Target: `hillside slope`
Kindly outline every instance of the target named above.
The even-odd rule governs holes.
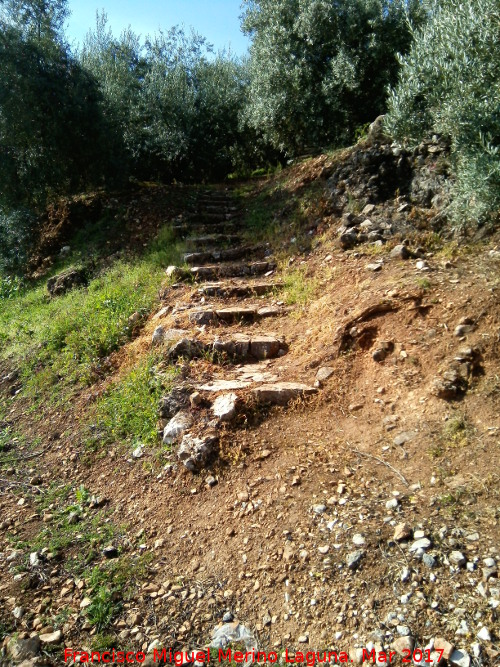
[[[143,650],[152,665],[154,648],[192,649],[207,646],[216,624],[237,619],[252,632],[261,650],[294,653],[328,649],[349,654],[349,661],[362,662],[362,648],[396,652],[395,664],[419,647],[435,660],[440,648],[451,665],[495,665],[499,659],[499,543],[500,327],[498,238],[455,239],[447,233],[442,208],[446,200],[446,146],[437,137],[410,154],[390,146],[361,144],[345,152],[309,159],[260,182],[189,190],[190,207],[179,215],[179,199],[170,207],[168,241],[175,250],[161,260],[175,261],[157,294],[143,292],[143,272],[128,285],[128,330],[88,373],[76,373],[75,359],[60,366],[49,386],[32,380],[58,365],[38,350],[39,364],[24,368],[28,347],[17,349],[10,338],[1,380],[0,517],[0,634],[4,664],[63,664],[64,646],[79,650]],[[97,284],[117,259],[110,259],[99,268],[88,286],[41,304],[57,313],[57,302],[90,298],[104,307]],[[142,214],[149,208],[136,193],[126,216],[140,227]],[[168,191],[154,205],[159,221],[172,200]],[[69,384],[64,374],[69,367],[76,374]]]

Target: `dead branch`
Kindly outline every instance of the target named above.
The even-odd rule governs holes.
[[[401,472],[400,472],[390,464],[381,458],[363,451],[351,446],[348,442],[350,449],[349,451],[353,451],[359,455],[372,459],[376,461],[380,464],[385,466],[397,475],[406,486],[409,486],[409,483]]]

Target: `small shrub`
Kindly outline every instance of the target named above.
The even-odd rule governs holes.
[[[90,623],[95,626],[98,632],[101,632],[109,626],[115,615],[118,611],[118,607],[113,600],[113,596],[112,591],[101,585],[94,593],[91,599],[91,604],[87,609],[87,618]]]

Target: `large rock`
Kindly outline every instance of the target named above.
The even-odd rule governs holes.
[[[164,419],[171,419],[179,412],[183,410],[188,406],[189,400],[189,394],[187,390],[175,386],[169,394],[161,399],[160,404],[160,416]]]
[[[262,360],[276,357],[282,347],[282,342],[280,339],[273,336],[259,335],[261,336],[252,337],[250,347],[250,353],[255,359]]]
[[[216,312],[218,318],[226,322],[231,322],[243,320],[252,320],[256,317],[257,313],[257,308],[245,308],[236,306],[218,310]]]
[[[263,385],[252,390],[252,393],[258,402],[266,403],[283,406],[296,399],[315,394],[318,390],[316,388],[300,383],[283,382],[279,383]]]
[[[225,353],[229,356],[234,357],[245,358],[249,355],[250,347],[250,340],[249,336],[242,334],[236,334],[229,339],[225,340],[216,340],[213,345],[214,352]]]
[[[452,400],[460,397],[467,392],[474,368],[474,364],[467,360],[457,358],[452,361],[444,372],[434,380],[432,389],[434,394],[440,398],[446,400]]]
[[[40,639],[37,635],[31,638],[22,640],[13,638],[8,641],[7,648],[7,654],[15,661],[28,660],[35,657],[39,654],[41,645]]]
[[[235,418],[238,400],[238,396],[233,393],[220,395],[215,401],[212,407],[212,411],[217,418],[224,422],[228,422]]]
[[[182,357],[188,359],[200,358],[206,351],[208,347],[200,341],[195,339],[183,338],[171,346],[168,351],[168,357],[172,360],[176,360]]]
[[[214,432],[200,437],[189,434],[184,435],[180,446],[177,453],[178,458],[189,471],[194,472],[203,468],[214,454],[218,445],[218,437]]]
[[[366,139],[366,143],[370,146],[387,143],[390,142],[390,138],[386,132],[384,127],[385,121],[385,115],[380,115],[370,124],[368,134]]]
[[[215,311],[207,310],[202,311],[197,311],[190,313],[189,317],[189,321],[194,324],[201,326],[211,324],[217,321],[217,315]]]
[[[410,258],[411,254],[407,246],[403,244],[399,244],[394,247],[390,253],[390,257],[394,259],[398,259],[405,260]]]
[[[172,444],[187,430],[192,426],[193,422],[191,414],[187,412],[180,412],[174,416],[167,425],[164,430],[163,439],[163,444]]]
[[[58,296],[63,294],[74,288],[87,285],[88,280],[86,271],[82,269],[71,269],[55,276],[49,279],[47,283],[47,287],[48,291],[51,296]]]

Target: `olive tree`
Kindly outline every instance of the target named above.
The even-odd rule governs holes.
[[[453,164],[456,180],[451,212],[456,222],[462,224],[468,221],[480,222],[500,205],[500,12],[497,0],[471,0],[466,3],[456,0],[427,2],[429,21],[424,28],[414,32],[414,42],[409,54],[401,59],[401,71],[398,83],[390,92],[387,127],[399,140],[415,144],[431,131],[450,138]]]

